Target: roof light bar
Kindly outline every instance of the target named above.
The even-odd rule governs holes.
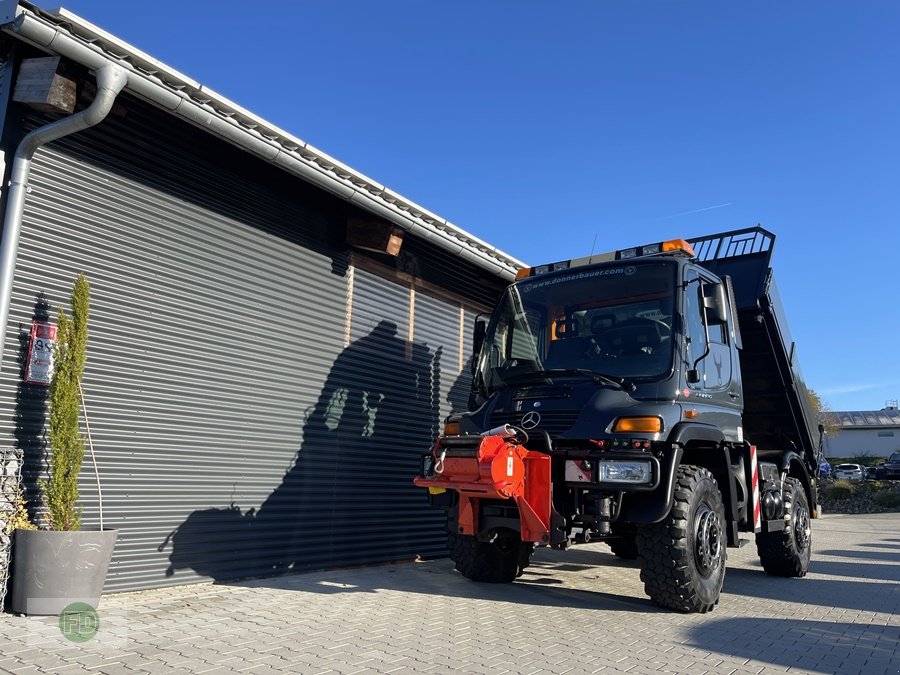
[[[667,241],[654,243],[586,257],[540,265],[530,268],[520,268],[515,276],[517,280],[581,266],[603,262],[622,260],[629,260],[637,258],[658,255],[684,255],[688,257],[695,257],[693,247],[684,239],[675,239]]]

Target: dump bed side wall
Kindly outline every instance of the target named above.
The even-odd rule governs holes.
[[[731,276],[743,348],[740,353],[744,400],[744,435],[764,455],[793,449],[804,458],[809,471],[813,472],[817,464],[818,427],[800,368],[795,346],[771,270],[768,266],[769,252],[730,257],[700,263],[719,277]]]

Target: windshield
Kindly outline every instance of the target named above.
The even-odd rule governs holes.
[[[501,298],[488,329],[479,365],[480,380],[488,392],[525,380],[598,374],[625,379],[658,379],[670,372],[673,356],[672,323],[676,266],[670,261],[588,269],[549,277],[539,277],[512,285]]]

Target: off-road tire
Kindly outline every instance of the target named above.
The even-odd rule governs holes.
[[[788,577],[802,577],[806,575],[809,567],[811,555],[811,536],[810,513],[807,496],[799,480],[789,477],[785,482],[783,493],[786,514],[790,517],[782,531],[756,534],[757,550],[764,569],[769,575]]]
[[[636,527],[632,524],[612,524],[612,533],[613,537],[608,540],[609,547],[614,555],[619,558],[625,560],[636,560],[638,556],[638,551],[636,539]]]
[[[711,611],[718,602],[725,575],[726,551],[726,535],[723,500],[715,478],[706,468],[683,464],[678,470],[672,508],[662,522],[637,528],[638,558],[646,593],[659,605],[676,611],[705,613]]]
[[[495,583],[509,583],[520,576],[529,563],[534,547],[534,543],[521,541],[517,532],[511,531],[502,531],[493,542],[481,542],[474,536],[450,533],[448,539],[450,557],[455,563],[455,569],[468,579],[480,582]]]

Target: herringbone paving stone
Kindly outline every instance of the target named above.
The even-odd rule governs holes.
[[[460,577],[445,560],[309,573],[228,584],[204,584],[105,596],[99,611],[114,627],[111,637],[77,645],[66,641],[55,627],[56,619],[0,615],[0,673],[125,673],[252,673],[352,674],[384,673],[585,674],[718,673],[740,675],[786,673],[897,674],[900,670],[900,514],[828,515],[814,522],[814,554],[809,575],[801,580],[769,577],[762,571],[753,543],[730,551],[721,604],[710,614],[679,615],[659,608],[645,597],[636,563],[619,561],[604,544],[593,544],[559,552],[540,549],[521,579],[509,585],[477,584]]]

